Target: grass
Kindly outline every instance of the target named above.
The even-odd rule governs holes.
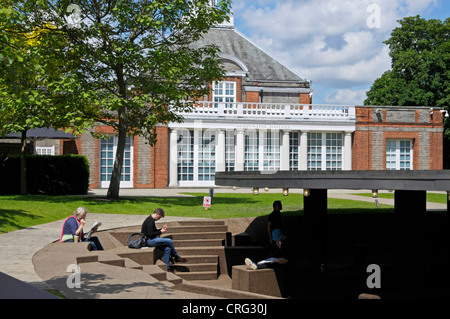
[[[45,196],[41,195],[13,196],[0,196],[0,233],[3,233],[63,219],[71,215],[78,206],[85,206],[90,213],[150,215],[157,207],[162,207],[168,216],[201,217],[220,219],[224,218],[247,217],[255,217],[269,214],[272,210],[272,203],[276,200],[281,200],[283,204],[283,215],[302,214],[303,204],[303,195],[292,193],[286,197],[279,194],[263,193],[259,195],[236,193],[217,193],[212,200],[212,207],[206,211],[203,207],[203,197],[208,195],[201,193],[184,193],[190,197],[124,197],[116,201],[108,201],[103,198],[87,196]],[[373,211],[383,212],[392,206],[381,205],[381,209],[377,210],[374,203],[336,199],[328,199],[329,213]]]
[[[435,193],[427,192],[426,197],[427,195],[427,202],[432,202],[436,203],[447,204],[447,195],[444,193]],[[393,192],[391,193],[378,193],[378,198],[394,199],[394,194]],[[364,193],[359,193],[357,194],[353,194],[356,195],[370,197],[372,196],[372,194]]]

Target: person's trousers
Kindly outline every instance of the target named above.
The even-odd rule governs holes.
[[[175,249],[175,248],[171,239],[167,238],[156,238],[152,239],[148,239],[146,244],[150,247],[155,247],[160,248],[164,250],[163,261],[167,266],[167,269],[170,269],[170,258],[173,257],[180,257]]]

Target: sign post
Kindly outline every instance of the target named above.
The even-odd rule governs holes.
[[[203,202],[203,207],[206,209],[204,210],[208,210],[211,206],[211,197],[207,196],[205,196]]]

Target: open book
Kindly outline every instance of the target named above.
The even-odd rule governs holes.
[[[101,224],[101,222],[98,222],[96,221],[90,230],[85,236],[85,239],[90,239],[91,236],[97,229]]]

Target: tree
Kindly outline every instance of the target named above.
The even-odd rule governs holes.
[[[66,76],[69,65],[64,65],[58,56],[62,53],[64,41],[56,31],[56,27],[49,23],[38,25],[28,18],[25,12],[31,9],[33,5],[26,7],[11,1],[2,1],[3,6],[0,12],[0,112],[0,135],[12,133],[21,133],[21,194],[27,194],[26,177],[26,139],[28,130],[40,127],[61,127],[74,126],[81,129],[85,123],[79,110],[71,105],[71,99],[64,93],[65,89],[63,83],[68,83]]]
[[[79,62],[76,70],[72,74],[85,101],[89,101],[90,106],[98,109],[98,114],[90,119],[95,123],[101,123],[113,127],[118,135],[118,143],[110,185],[107,198],[118,198],[121,172],[126,139],[127,135],[141,135],[146,137],[152,146],[157,139],[155,125],[182,120],[175,112],[181,109],[190,108],[196,100],[208,92],[208,83],[220,79],[224,74],[219,62],[218,47],[210,46],[195,50],[189,45],[196,41],[214,25],[222,22],[227,19],[231,4],[231,0],[222,0],[218,5],[211,5],[209,0],[190,1],[186,0],[88,0],[79,1],[69,0],[51,1],[41,1],[41,10],[28,13],[36,19],[59,27],[54,32],[64,32],[67,43],[66,52],[70,52],[73,63]],[[72,13],[72,18],[68,19],[68,11]]]
[[[443,21],[433,19],[427,20],[417,16],[405,18],[399,21],[400,25],[392,31],[391,36],[385,43],[389,45],[392,62],[392,69],[384,73],[380,78],[376,80],[367,94],[367,98],[363,104],[368,105],[416,106],[441,107],[449,111],[450,101],[450,17]],[[445,130],[445,140],[450,146],[450,121],[446,119],[444,124]]]

